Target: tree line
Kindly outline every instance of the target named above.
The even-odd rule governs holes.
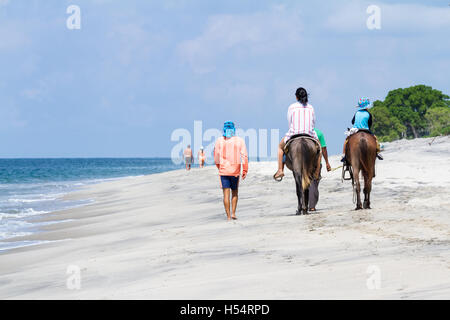
[[[370,111],[374,119],[372,130],[376,134],[380,141],[391,141],[403,138],[413,138],[446,135],[450,135],[450,97],[440,91],[424,85],[417,85],[406,88],[400,88],[389,92],[384,101],[379,100],[375,101]]]

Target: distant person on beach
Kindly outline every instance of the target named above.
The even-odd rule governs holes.
[[[189,170],[191,169],[191,165],[193,161],[193,157],[192,148],[191,150],[190,146],[189,144],[185,150],[184,149],[183,155],[185,160],[186,170],[190,171]]]
[[[316,206],[318,202],[319,198],[319,191],[318,189],[321,178],[319,175],[319,179],[313,179],[309,188],[309,211],[316,211]],[[320,142],[322,150],[322,154],[326,164],[326,168],[328,172],[331,171],[331,167],[329,163],[328,158],[326,142],[324,137],[323,132],[315,128],[314,130],[316,133]],[[322,165],[320,165],[320,172],[322,168]]]
[[[298,88],[295,94],[297,101],[289,106],[287,114],[287,118],[289,126],[289,130],[280,142],[278,150],[278,170],[273,177],[276,181],[280,181],[284,176],[284,164],[283,160],[284,150],[287,141],[293,136],[299,134],[309,135],[313,138],[317,139],[317,135],[314,130],[315,124],[315,114],[313,106],[308,103],[308,92],[303,88]],[[319,163],[314,176],[319,177]]]
[[[201,146],[199,151],[198,154],[198,159],[200,168],[203,168],[206,161],[206,155],[205,155],[203,146]]]
[[[229,121],[224,123],[223,136],[216,141],[214,151],[214,160],[219,172],[221,187],[223,190],[223,201],[228,220],[237,220],[236,211],[238,199],[238,193],[239,181],[241,174],[241,164],[242,166],[242,180],[246,178],[248,170],[248,158],[246,146],[244,141],[242,138],[235,136],[235,126],[233,122]],[[231,191],[231,215],[230,212],[230,189]]]

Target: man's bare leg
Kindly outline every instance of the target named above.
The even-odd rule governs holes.
[[[234,190],[232,190],[232,219],[236,219],[236,211],[238,199],[238,189]]]
[[[381,151],[381,147],[377,137],[375,136],[377,135],[374,135],[376,142],[376,155],[379,160],[383,160],[383,157],[379,154]]]
[[[223,201],[228,220],[231,220],[230,207],[230,188],[224,188],[223,191],[223,197],[224,195]]]
[[[283,138],[280,142],[278,148],[278,170],[274,176],[275,179],[282,178],[284,175],[284,166],[283,159],[285,143]]]

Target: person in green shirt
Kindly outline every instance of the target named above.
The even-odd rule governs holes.
[[[319,192],[318,188],[321,177],[319,175],[319,179],[314,179],[311,183],[311,184],[309,188],[309,211],[316,211],[316,206],[319,199]],[[326,167],[327,171],[331,171],[331,167],[328,160],[327,148],[323,132],[317,129],[314,129],[315,133],[316,132],[321,145],[322,150],[322,154],[326,164]]]

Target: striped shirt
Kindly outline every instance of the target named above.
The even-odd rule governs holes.
[[[315,123],[315,115],[313,106],[309,104],[305,106],[298,102],[297,102],[290,105],[288,110],[287,117],[289,125],[289,130],[286,134],[285,138],[285,142],[294,135],[299,134],[307,134],[317,139],[318,138],[316,132],[314,131]]]

